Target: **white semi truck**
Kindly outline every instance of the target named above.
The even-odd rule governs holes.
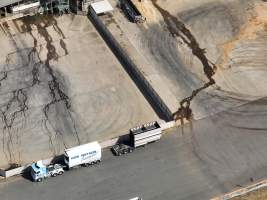
[[[50,165],[46,166],[44,165],[42,160],[41,160],[34,163],[31,165],[31,169],[30,173],[33,181],[37,182],[41,182],[43,179],[51,177],[54,177],[58,175],[62,175],[64,172],[63,166],[59,164]]]
[[[33,181],[40,182],[45,178],[52,177],[63,174],[64,170],[63,168],[65,168],[69,169],[78,166],[82,165],[87,166],[99,163],[101,160],[101,147],[99,143],[97,142],[91,142],[93,143],[89,143],[71,148],[64,151],[64,165],[58,164],[51,165],[45,166],[42,161],[36,161],[38,162],[32,164],[31,167],[30,173]]]
[[[69,169],[74,167],[84,165],[82,166],[87,166],[95,164],[100,163],[102,155],[101,148],[100,144],[97,141],[85,144],[67,149],[65,149],[64,154],[64,159],[63,164],[55,163],[57,164],[52,164],[45,166],[41,160],[31,165],[31,176],[34,181],[40,182],[45,178],[52,177],[63,174],[65,168]],[[144,146],[149,143],[154,142],[160,139],[162,135],[162,131],[160,126],[157,121],[149,123],[136,127],[129,130],[128,141],[124,141],[123,143],[118,143],[114,145],[111,149],[115,155],[119,156],[123,154],[130,153],[139,147]]]

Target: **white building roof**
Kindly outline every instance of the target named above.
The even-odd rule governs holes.
[[[0,0],[0,8],[3,7],[16,3],[21,1],[23,0]]]
[[[109,0],[102,0],[91,4],[91,6],[96,13],[97,14],[99,14],[112,11],[113,9],[113,7],[111,5],[108,1]]]
[[[21,4],[12,8],[12,10],[14,13],[17,12],[32,8],[35,8],[40,6],[40,2],[33,2],[35,3],[27,4]]]

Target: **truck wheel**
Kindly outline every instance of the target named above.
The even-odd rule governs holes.
[[[98,164],[102,161],[100,160],[98,160],[97,159],[96,164]]]
[[[121,156],[121,152],[120,153],[119,151],[118,156]]]
[[[58,174],[57,173],[53,173],[52,176],[52,177],[56,177]]]
[[[36,181],[38,182],[42,182],[43,179],[42,178],[38,178]]]
[[[128,152],[131,153],[134,151],[131,149],[130,148]]]
[[[59,171],[58,174],[58,175],[62,175],[63,173],[63,171]]]
[[[89,163],[85,163],[84,165],[85,167],[89,167],[91,165]]]

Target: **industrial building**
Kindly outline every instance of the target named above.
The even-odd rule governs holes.
[[[90,2],[96,2],[92,0],[1,0],[0,3],[0,17],[2,18],[7,17],[11,17],[19,14],[22,15],[29,15],[39,13],[57,13],[62,14],[71,11],[75,13],[76,13],[80,11],[86,11]]]

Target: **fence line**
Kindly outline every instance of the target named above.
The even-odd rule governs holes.
[[[129,56],[113,36],[111,33],[103,23],[99,17],[92,8],[89,7],[88,17],[94,25],[97,30],[102,37],[110,48],[114,54],[121,63],[124,68],[130,76],[140,90],[151,105],[161,118],[165,120],[165,121],[169,121],[173,120],[173,118],[172,113],[168,107],[152,86]]]

